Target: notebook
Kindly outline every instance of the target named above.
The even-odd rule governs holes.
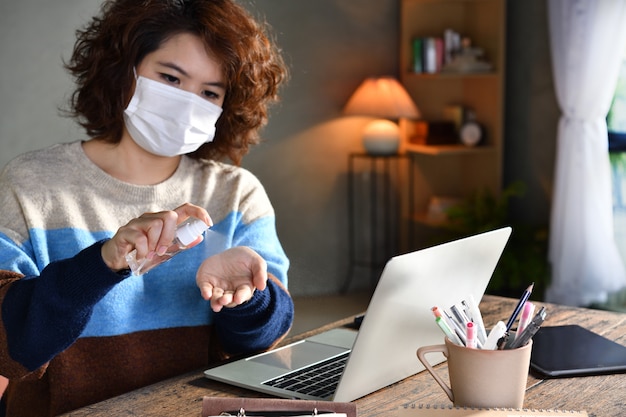
[[[540,328],[533,338],[533,347],[531,355],[531,368],[542,375],[549,377],[565,377],[619,373],[626,373],[626,347],[578,325],[565,325]]]
[[[424,367],[415,355],[419,347],[443,342],[443,334],[435,323],[431,308],[436,305],[446,308],[465,299],[471,294],[476,301],[481,299],[511,232],[511,228],[507,227],[390,258],[386,264],[370,301],[364,318],[358,331],[345,328],[334,329],[281,348],[214,367],[203,372],[207,378],[285,398],[349,402],[422,371]],[[284,381],[289,374],[313,365],[320,366],[340,357],[348,357],[343,359],[343,368],[336,376],[337,382],[331,392],[324,393],[317,390],[311,393],[300,393],[296,389],[329,386],[329,382],[310,380],[293,385],[269,384],[273,380]],[[442,362],[445,358],[440,354],[431,356],[432,363]],[[315,370],[312,375],[317,378],[322,372]]]
[[[457,407],[450,405],[436,405],[412,404],[412,405],[401,407],[395,417],[531,417],[535,416],[554,417],[588,417],[588,413],[584,410],[578,411],[574,410],[552,409],[519,409],[487,408]]]
[[[202,417],[209,417],[213,416],[226,417],[230,416],[235,417],[312,417],[316,415],[320,417],[357,417],[356,403],[327,402],[286,399],[242,397],[216,397],[204,396],[202,400]]]

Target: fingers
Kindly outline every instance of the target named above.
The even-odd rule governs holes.
[[[154,213],[146,213],[140,216],[133,225],[139,233],[135,238],[135,247],[139,255],[143,257],[150,257],[156,254],[160,256],[164,254],[175,238],[176,228],[179,224],[191,217],[195,217],[203,221],[211,227],[212,221],[207,211],[203,208],[190,203],[186,203],[173,210]]]
[[[210,303],[211,307],[214,312],[219,312],[223,307],[232,305],[233,300],[233,292],[226,292],[219,288],[215,288],[213,292]]]
[[[128,223],[126,227],[125,238],[133,243],[136,250],[138,258],[152,257],[155,253],[161,255],[165,252],[175,237],[175,230],[178,218],[174,211],[165,211],[156,213],[146,213]]]
[[[266,261],[262,258],[258,256],[255,266],[251,269],[252,275],[252,282],[255,288],[262,291],[266,288],[268,278],[267,271],[267,266]]]
[[[213,286],[208,282],[198,282],[198,286],[200,290],[202,298],[208,301],[212,299],[213,295]]]
[[[225,291],[220,288],[214,288],[210,300],[211,307],[214,312],[219,312],[224,307],[231,308],[242,304],[251,299],[254,291],[252,288],[246,285],[238,288],[235,292],[229,291]]]
[[[209,226],[213,225],[212,219],[208,213],[204,208],[194,205],[190,203],[186,203],[174,209],[178,216],[178,224],[190,217],[194,217],[201,220]]]
[[[189,203],[185,203],[173,210],[145,213],[130,221],[119,229],[110,241],[106,242],[101,251],[103,260],[113,270],[118,270],[127,267],[125,256],[135,249],[137,259],[151,258],[156,255],[163,255],[168,249],[175,237],[177,225],[190,217],[199,218],[207,224],[212,226],[212,220],[205,209]]]

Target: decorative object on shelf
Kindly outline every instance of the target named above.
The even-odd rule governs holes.
[[[480,48],[472,47],[470,38],[463,38],[462,43],[462,47],[458,52],[454,54],[451,60],[442,67],[442,72],[461,73],[474,73],[487,72],[492,70],[492,65],[489,63],[483,60],[484,51]]]
[[[345,115],[362,116],[369,116],[379,118],[366,125],[363,134],[363,146],[368,153],[374,155],[385,155],[398,153],[400,141],[399,129],[396,121],[401,118],[417,119],[421,116],[415,104],[402,85],[394,77],[381,77],[379,78],[367,78],[357,89],[350,98],[343,110]]]
[[[459,132],[460,139],[463,144],[470,147],[476,146],[482,141],[483,135],[483,129],[481,125],[477,122],[473,120],[466,120],[462,125]]]
[[[476,119],[476,115],[474,111],[466,108],[464,112],[464,118],[460,128],[459,129],[459,138],[462,144],[469,147],[474,147],[480,144],[484,138],[484,128]]]
[[[420,145],[448,145],[458,143],[458,134],[454,123],[449,121],[432,121],[428,122],[421,120],[413,122],[413,129],[408,138],[409,143]]]
[[[464,106],[460,105],[455,105],[451,104],[445,106],[443,110],[443,119],[453,123],[457,132],[459,131],[463,123],[466,119],[466,110]]]

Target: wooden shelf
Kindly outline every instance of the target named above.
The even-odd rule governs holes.
[[[408,78],[432,78],[430,79],[441,78],[445,79],[448,78],[497,78],[501,75],[497,72],[492,71],[486,72],[445,72],[445,71],[434,73],[417,73],[408,71],[405,75]]]
[[[462,145],[422,145],[407,143],[404,150],[408,153],[413,153],[437,156],[438,155],[451,155],[474,154],[486,153],[495,151],[495,147],[491,146],[482,146],[470,147]]]
[[[417,230],[426,228],[420,226],[442,227],[446,222],[428,215],[427,208],[432,197],[443,196],[465,199],[477,190],[487,189],[497,195],[501,192],[502,182],[504,135],[504,110],[506,66],[505,54],[506,36],[506,0],[401,0],[400,19],[400,79],[415,102],[421,114],[420,119],[428,123],[450,120],[450,106],[458,106],[473,113],[476,121],[484,128],[484,139],[477,147],[466,147],[460,143],[449,145],[420,145],[410,142],[416,135],[415,120],[400,120],[401,150],[409,156],[409,187],[406,216]],[[477,72],[452,72],[414,73],[414,44],[416,38],[435,37],[442,38],[448,28],[469,39],[473,47],[482,49],[482,58],[491,65],[492,70]],[[420,248],[428,236],[409,236],[409,241]]]

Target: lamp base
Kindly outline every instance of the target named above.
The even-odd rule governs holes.
[[[368,154],[375,155],[392,155],[398,153],[400,141],[399,128],[397,124],[385,119],[378,119],[380,120],[375,120],[366,125],[363,134],[362,140],[363,146]]]

